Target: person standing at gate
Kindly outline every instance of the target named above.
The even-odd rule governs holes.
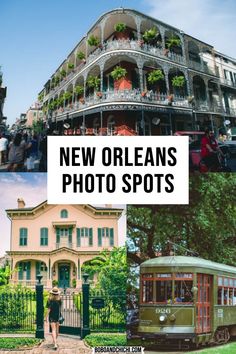
[[[46,320],[49,321],[51,327],[52,333],[52,337],[55,351],[58,347],[57,343],[57,339],[59,332],[59,320],[61,316],[61,307],[62,303],[59,290],[57,287],[52,287],[54,288],[50,291],[50,295],[49,298],[47,302],[47,306],[48,312],[47,310]]]

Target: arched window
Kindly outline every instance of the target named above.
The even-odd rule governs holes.
[[[61,218],[68,218],[68,211],[66,209],[62,209],[64,210],[61,210]]]

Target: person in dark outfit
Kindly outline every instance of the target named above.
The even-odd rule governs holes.
[[[50,291],[50,295],[49,298],[47,302],[47,310],[48,308],[47,315],[47,321],[49,320],[52,332],[52,337],[55,351],[57,348],[57,339],[59,331],[59,319],[61,315],[61,305],[62,303],[59,290],[56,286]]]

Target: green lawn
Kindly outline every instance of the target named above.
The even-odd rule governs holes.
[[[234,342],[229,344],[211,348],[204,349],[204,350],[193,351],[190,353],[194,353],[215,354],[235,354],[236,352],[236,343]]]
[[[0,338],[0,349],[22,349],[32,347],[39,344],[41,341],[41,340],[33,338]]]
[[[126,334],[122,334],[104,333],[100,333],[96,334],[91,334],[85,337],[84,341],[90,346],[92,347],[99,346],[123,346],[127,345]]]

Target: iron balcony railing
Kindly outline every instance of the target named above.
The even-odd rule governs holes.
[[[171,105],[174,107],[180,107],[191,108],[191,105],[188,101],[187,97],[175,95],[174,96],[160,93],[160,94],[150,91],[141,93],[137,88],[132,90],[114,90],[99,92],[81,99],[80,100],[70,104],[63,108],[59,108],[57,111],[53,112],[53,118],[55,118],[66,113],[67,113],[104,103],[123,102],[130,102],[134,103],[141,102],[145,104],[150,104],[167,105],[165,106]]]
[[[195,70],[203,72],[211,75],[218,76],[214,67],[211,67],[203,63],[198,62],[190,60],[187,62],[189,63],[189,67]]]
[[[222,78],[220,78],[220,80],[221,84],[228,85],[226,86],[236,87],[236,82],[234,82],[228,79]]]

